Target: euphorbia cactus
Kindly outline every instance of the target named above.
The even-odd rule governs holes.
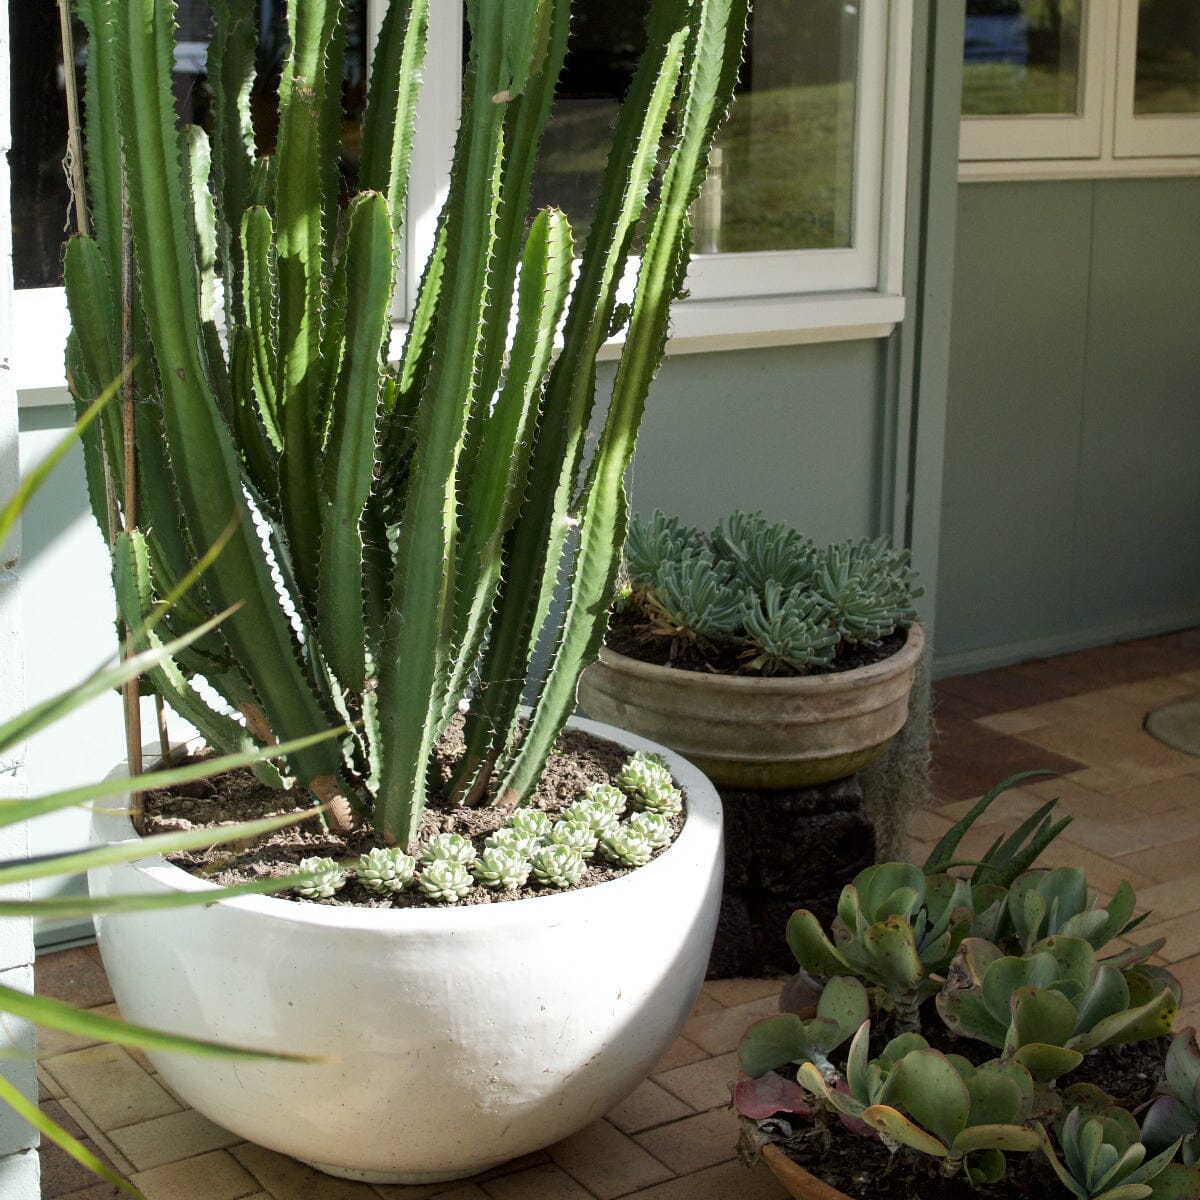
[[[214,103],[212,145],[200,130],[177,131],[172,95],[174,5],[157,0],[76,0],[88,31],[86,152],[92,227],[71,239],[64,268],[73,327],[67,362],[74,393],[85,402],[122,373],[122,195],[127,193],[138,296],[132,311],[135,401],[128,430],[112,405],[85,451],[96,514],[117,524],[115,584],[130,627],[229,529],[229,544],[204,579],[205,602],[176,608],[162,622],[171,634],[200,625],[204,610],[233,614],[150,683],[215,746],[265,743],[346,724],[353,731],[342,745],[312,744],[288,761],[343,828],[370,817],[386,843],[413,846],[436,744],[466,698],[465,750],[452,779],[456,797],[477,804],[490,792],[510,807],[527,797],[573,704],[578,673],[599,649],[627,520],[623,483],[649,388],[664,349],[670,304],[683,290],[691,242],[689,212],[704,179],[710,145],[734,91],[746,19],[746,0],[650,0],[644,52],[621,110],[586,246],[575,248],[567,215],[551,207],[527,222],[531,180],[568,38],[571,0],[466,0],[471,49],[447,198],[399,363],[388,363],[391,309],[430,0],[395,0],[387,5],[369,82],[358,193],[339,204],[335,182],[346,14],[338,0],[290,0],[273,153],[256,151],[248,104],[255,62],[254,0],[214,0],[209,60]],[[535,642],[548,633],[553,655],[525,730],[519,708]],[[615,332],[625,334],[606,411],[596,412],[598,351]],[[109,509],[125,490],[124,434],[135,442],[138,513]],[[633,265],[640,254],[631,302],[617,305],[617,289]],[[216,710],[191,683],[201,675],[226,706]],[[564,605],[553,605],[558,581],[566,580]]]

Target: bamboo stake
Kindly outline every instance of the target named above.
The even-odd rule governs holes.
[[[136,450],[134,438],[134,391],[132,370],[133,348],[133,276],[131,220],[128,191],[122,170],[121,213],[121,315],[122,337],[121,358],[123,374],[121,392],[124,457],[124,529],[129,530],[136,528]],[[140,695],[138,679],[132,679],[123,686],[128,763],[131,775],[140,775],[143,770]],[[131,797],[132,818],[135,828],[141,831],[143,810],[141,794]],[[127,644],[125,652],[127,656],[135,653],[135,648]]]

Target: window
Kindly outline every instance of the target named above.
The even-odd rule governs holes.
[[[1115,155],[1121,158],[1142,155],[1200,155],[1200,5],[1193,0],[1143,0],[1136,8],[1130,4],[1121,10],[1120,45],[1133,51],[1121,55],[1117,85],[1117,113],[1115,133]]]
[[[903,314],[900,278],[912,15],[910,0],[759,0],[755,7],[735,104],[714,152],[708,181],[694,212],[696,252],[688,280],[690,299],[676,306],[672,349],[717,349],[753,341],[800,340],[818,329],[861,329],[859,336],[886,333]],[[603,172],[611,124],[637,61],[648,0],[576,0],[572,37],[535,184],[534,204],[556,203],[566,210],[580,239],[586,229]],[[464,28],[453,1],[432,7],[429,53],[410,189],[405,298],[398,315],[411,311],[422,265],[432,245],[457,120]]]
[[[758,0],[733,113],[714,155],[711,176],[695,212],[697,254],[689,279],[690,299],[677,305],[671,352],[814,339],[886,335],[903,315],[901,284],[913,0]],[[25,403],[54,399],[64,384],[61,355],[67,327],[60,266],[71,201],[62,165],[66,139],[65,95],[56,6],[10,2],[14,129],[13,195],[16,284],[14,374]],[[639,33],[649,0],[575,0],[577,26],[553,119],[537,200],[563,203],[577,228],[587,225],[589,200],[602,170],[609,122],[637,59]],[[446,190],[449,159],[457,123],[463,42],[462,6],[455,0],[433,0],[429,60],[424,79],[396,316],[402,321],[412,304]],[[205,121],[209,0],[179,0],[176,92],[184,119]],[[361,110],[369,51],[387,0],[353,0],[345,95],[348,122]],[[262,0],[257,6],[262,68],[281,54],[283,0]],[[268,144],[273,132],[269,87],[253,99],[257,134]],[[346,139],[342,173],[351,179],[355,168],[353,138]],[[75,66],[81,75],[87,52],[80,35]]]
[[[966,0],[961,151],[964,178],[1200,173],[1200,7],[1195,0]]]

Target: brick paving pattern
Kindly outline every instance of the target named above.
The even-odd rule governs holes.
[[[471,1180],[415,1187],[377,1186],[334,1180],[232,1135],[184,1106],[159,1082],[149,1061],[138,1053],[61,1034],[39,1032],[39,1071],[44,1109],[155,1200],[614,1200],[781,1200],[786,1194],[762,1166],[750,1171],[735,1158],[736,1121],[728,1105],[738,1039],[746,1024],[773,1009],[780,981],[733,979],[706,984],[689,1023],[643,1085],[603,1119],[559,1144]],[[1034,781],[1003,796],[963,845],[966,853],[986,847],[1002,824],[1021,818],[1053,795],[1075,820],[1047,855],[1050,865],[1081,865],[1105,899],[1124,877],[1136,887],[1140,904],[1153,913],[1137,933],[1141,940],[1167,935],[1163,956],[1184,984],[1181,1025],[1200,1021],[1200,760],[1164,747],[1141,730],[1148,709],[1200,690],[1200,631],[1196,630],[943,681],[937,685],[936,806],[911,821],[909,851],[915,862],[983,790],[1015,771],[1048,765],[1061,777]],[[103,1011],[116,1011],[93,946],[45,956],[37,962],[37,989]],[[120,1193],[90,1176],[53,1145],[42,1144],[43,1200],[114,1200]]]

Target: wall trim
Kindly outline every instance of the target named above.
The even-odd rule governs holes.
[[[1106,645],[1169,633],[1200,626],[1200,606],[1189,606],[1111,623],[1086,627],[1037,638],[982,647],[974,649],[934,655],[933,676],[938,679],[1012,665],[1032,659],[1040,659]]]

